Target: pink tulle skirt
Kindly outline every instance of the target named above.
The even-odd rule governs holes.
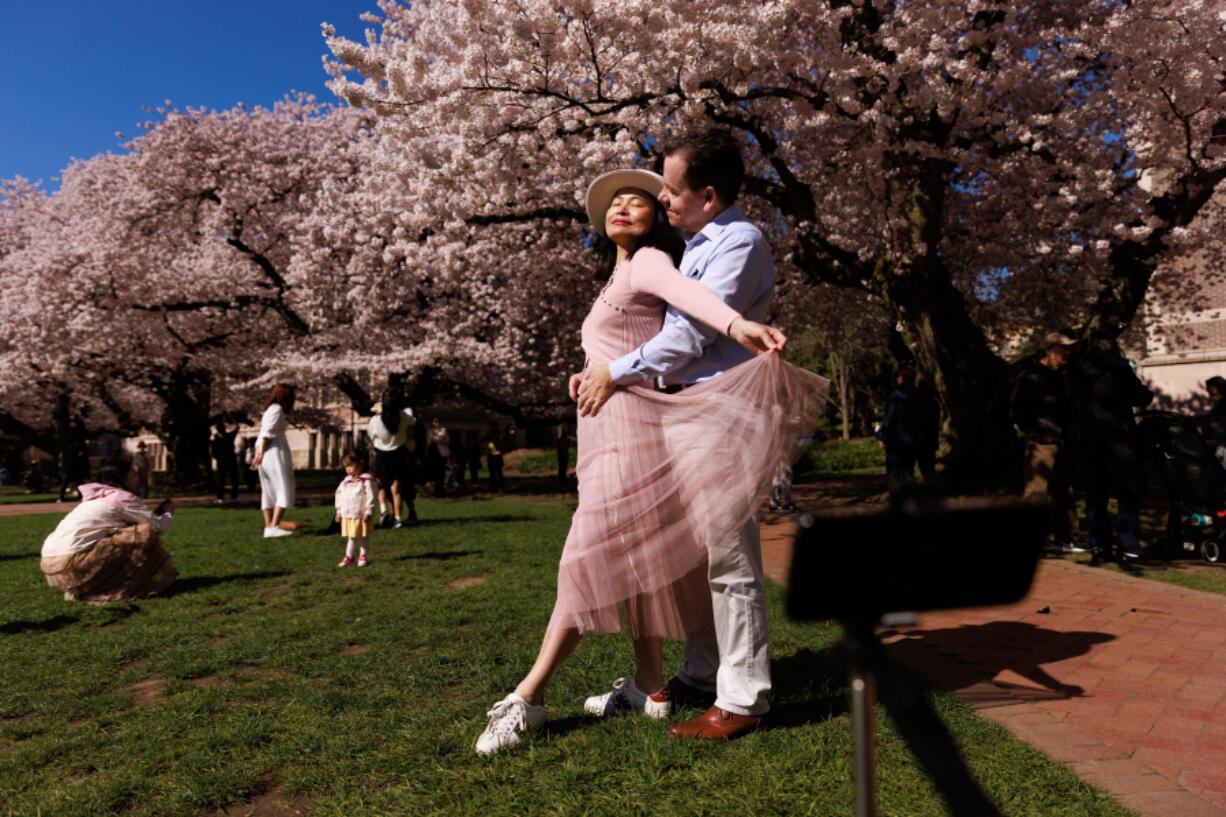
[[[791,464],[817,425],[830,381],[784,362],[777,353],[767,353],[735,367],[715,378],[669,396],[642,385],[616,391],[595,417],[578,418],[578,458],[579,502],[561,558],[556,603],[549,627],[608,633],[621,631],[623,614],[632,635],[679,637],[711,626],[711,600],[706,574],[707,542],[726,542],[749,520],[763,499],[781,463]]]

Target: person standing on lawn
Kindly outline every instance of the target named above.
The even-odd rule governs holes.
[[[1050,503],[1051,511],[1052,551],[1066,553],[1085,551],[1073,543],[1072,536],[1079,527],[1071,490],[1065,440],[1069,419],[1069,399],[1063,370],[1076,342],[1070,337],[1059,332],[1050,332],[1043,338],[1043,355],[1030,364],[1017,379],[1010,400],[1011,418],[1026,440],[1023,476],[1025,497],[1046,496]]]
[[[502,492],[504,488],[503,467],[503,436],[497,423],[490,421],[488,433],[484,439],[484,445],[486,449],[486,460],[491,492]]]
[[[262,490],[261,508],[264,519],[264,538],[273,538],[291,535],[291,531],[279,527],[286,509],[294,504],[295,487],[292,458],[286,434],[288,423],[287,414],[293,410],[295,395],[294,386],[287,384],[276,384],[265,404],[254,456],[250,469],[258,471]]]
[[[354,564],[355,547],[358,551],[356,563],[358,567],[367,567],[369,555],[368,550],[370,538],[374,527],[373,521],[376,502],[375,481],[371,474],[365,472],[365,464],[355,451],[349,450],[343,456],[341,462],[347,474],[335,491],[336,522],[341,525],[341,535],[347,538],[346,552],[338,567],[343,568]]]
[[[667,687],[671,697],[694,701],[715,701],[702,716],[669,728],[674,737],[706,739],[731,738],[762,726],[768,710],[771,687],[766,602],[757,513],[733,535],[721,541],[707,541],[709,586],[715,627],[686,636],[684,663]],[[687,237],[679,271],[704,285],[748,320],[765,320],[776,277],[769,245],[760,230],[745,218],[736,202],[745,171],[739,147],[728,131],[707,130],[685,135],[665,147],[662,188],[658,196],[670,223]],[[670,305],[661,333],[608,364],[588,366],[578,393],[580,416],[594,416],[617,389],[645,382],[674,393],[716,378],[753,357],[754,353]]]
[[[599,717],[632,710],[657,719],[672,713],[672,693],[662,676],[662,640],[712,632],[710,587],[707,580],[708,542],[722,543],[743,528],[767,490],[777,461],[793,456],[819,414],[827,380],[784,363],[777,353],[787,343],[782,331],[745,319],[707,287],[675,270],[682,244],[658,200],[665,180],[645,170],[621,170],[602,175],[588,188],[588,211],[601,236],[596,246],[609,280],[584,321],[582,337],[587,372],[570,378],[569,392],[579,403],[579,501],[560,561],[554,611],[534,665],[512,693],[493,705],[475,750],[483,756],[518,744],[522,734],[538,729],[545,721],[544,690],[585,632],[616,633],[628,625],[636,661],[635,677],[615,681],[613,691],[587,698],[584,710]],[[681,393],[665,394],[644,380],[601,397],[599,415],[595,399],[578,395],[586,373],[634,350],[662,330],[667,304],[681,307],[702,325],[747,347],[747,360],[727,374]],[[729,452],[726,439],[742,440],[743,446]]]
[[[137,488],[135,492],[141,498],[147,497],[149,490],[150,464],[147,452],[147,444],[141,440],[136,447],[136,451],[132,456],[134,469],[137,476]]]
[[[379,412],[370,421],[368,431],[374,450],[374,477],[377,483],[381,526],[395,528],[417,523],[418,519],[415,508],[416,491],[413,466],[414,436],[416,419],[411,409],[405,406],[396,394],[388,394],[382,402]],[[391,513],[387,510],[389,492],[391,496]],[[407,504],[408,520],[402,514]]]
[[[451,455],[450,446],[450,436],[447,430],[441,423],[440,418],[436,416],[432,420],[426,437],[427,445],[425,464],[427,478],[434,481],[434,497],[443,497],[446,493],[447,465]]]
[[[226,483],[229,482],[231,486],[231,501],[237,501],[239,494],[239,475],[235,443],[238,433],[238,426],[228,430],[226,422],[222,419],[217,421],[214,427],[214,433],[210,440],[210,453],[216,464],[215,474],[217,489],[215,504],[224,503]]]

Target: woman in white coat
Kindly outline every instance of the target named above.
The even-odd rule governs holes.
[[[276,384],[265,404],[255,454],[250,468],[258,471],[262,488],[261,507],[264,518],[264,538],[270,538],[290,535],[291,531],[279,527],[286,508],[293,506],[295,489],[291,451],[286,437],[287,414],[292,411],[295,397],[294,386],[286,384]]]

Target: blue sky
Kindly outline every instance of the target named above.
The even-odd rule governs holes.
[[[0,28],[6,40],[6,81],[0,84],[0,180],[21,176],[55,190],[59,173],[72,157],[83,158],[120,149],[117,130],[129,137],[139,134],[138,123],[150,118],[141,106],[157,106],[169,99],[178,107],[229,108],[240,102],[268,107],[292,90],[307,92],[324,101],[333,101],[320,58],[328,51],[320,32],[320,22],[333,23],[339,34],[360,41],[369,25],[358,18],[363,11],[377,11],[376,0],[162,0],[68,0],[51,4],[34,0],[0,0]]]

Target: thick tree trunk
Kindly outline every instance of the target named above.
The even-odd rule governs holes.
[[[181,369],[174,372],[160,394],[166,403],[161,419],[161,431],[169,453],[168,470],[171,484],[178,489],[199,484],[210,476],[209,453],[212,377],[208,372],[188,369]]]
[[[1008,387],[1005,363],[991,350],[981,329],[971,321],[962,295],[952,284],[948,271],[930,256],[900,271],[888,271],[878,277],[884,298],[902,329],[902,335],[922,374],[928,378],[941,410],[942,454],[946,480],[957,490],[978,491],[1004,483],[1017,462],[1017,444],[1008,419]]]

